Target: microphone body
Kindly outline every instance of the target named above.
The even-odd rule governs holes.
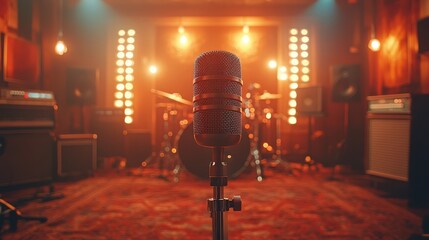
[[[226,51],[208,51],[200,55],[195,61],[194,69],[193,92],[193,109],[194,117],[193,122],[194,138],[198,144],[207,147],[224,147],[236,145],[240,142],[242,133],[242,90],[243,82],[241,78],[241,66],[239,58],[235,55]]]

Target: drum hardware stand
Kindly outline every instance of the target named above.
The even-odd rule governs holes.
[[[282,114],[274,114],[274,118],[276,119],[276,145],[275,154],[273,155],[274,165],[276,167],[281,165],[286,172],[286,174],[293,174],[293,170],[288,162],[286,161],[282,158],[281,147],[281,121],[286,119],[286,117]]]
[[[154,153],[141,163],[142,167],[147,167],[153,159],[158,163],[159,174],[157,177],[164,180],[169,181],[168,176],[165,175],[165,170],[169,170],[165,168],[166,164],[170,164],[174,167],[173,171],[174,175],[174,181],[177,182],[177,176],[176,172],[178,172],[177,167],[177,158],[175,155],[174,150],[171,143],[171,138],[174,132],[170,128],[169,122],[170,118],[169,116],[173,116],[173,119],[177,114],[177,109],[170,107],[166,107],[163,113],[163,128],[164,128],[162,140],[160,146],[162,147],[158,153]]]
[[[224,240],[228,239],[227,228],[227,222],[224,218],[224,212],[229,211],[230,207],[235,211],[241,211],[242,202],[240,196],[234,196],[231,200],[227,198],[224,198],[224,187],[227,186],[227,163],[223,161],[224,150],[223,147],[214,147],[212,155],[212,162],[210,162],[209,170],[210,184],[213,188],[213,198],[208,199],[208,210],[210,211],[210,215],[212,219],[212,240]]]
[[[40,221],[38,222],[43,223],[49,220],[45,217],[27,216],[22,215],[22,213],[16,208],[11,204],[4,200],[0,198],[0,238],[1,240],[1,235],[3,228],[2,230],[5,221],[9,221],[9,231],[14,232],[16,232],[18,228],[18,222],[19,220],[24,221]]]
[[[310,171],[314,165],[315,168],[317,172],[319,170],[316,161],[312,158],[311,154],[312,156],[312,117],[310,114],[308,117],[308,148],[306,156],[305,155],[303,166],[305,165],[309,166],[308,167]]]
[[[254,101],[254,105],[249,108],[253,109],[254,115],[253,119],[251,119],[251,128],[253,128],[253,136],[250,140],[250,154],[248,160],[251,164],[256,169],[257,181],[260,182],[264,179],[264,173],[263,168],[262,161],[259,149],[259,133],[260,113],[258,112],[259,108],[259,101],[255,97]]]

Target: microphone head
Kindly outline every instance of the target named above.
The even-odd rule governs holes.
[[[226,51],[209,51],[203,53],[195,59],[194,70],[193,93],[193,107],[194,117],[193,122],[194,138],[199,145],[210,147],[221,147],[237,145],[240,141],[242,132],[242,88],[243,82],[241,79],[241,66],[239,58],[235,55]]]

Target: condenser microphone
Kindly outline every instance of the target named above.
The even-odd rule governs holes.
[[[240,142],[242,131],[242,90],[243,82],[241,78],[241,66],[239,58],[235,55],[226,51],[209,51],[203,53],[196,58],[194,66],[193,95],[193,122],[194,138],[198,144],[207,147],[224,147],[236,145]]]

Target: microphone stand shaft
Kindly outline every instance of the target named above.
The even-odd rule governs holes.
[[[224,151],[223,147],[215,147],[213,150],[212,159],[209,170],[210,176],[210,183],[213,188],[213,199],[211,199],[211,205],[209,201],[209,207],[211,212],[212,222],[212,226],[213,240],[223,240],[227,239],[224,227],[226,223],[224,222],[223,213],[228,210],[225,209],[224,188],[227,185],[226,164],[223,160]]]

